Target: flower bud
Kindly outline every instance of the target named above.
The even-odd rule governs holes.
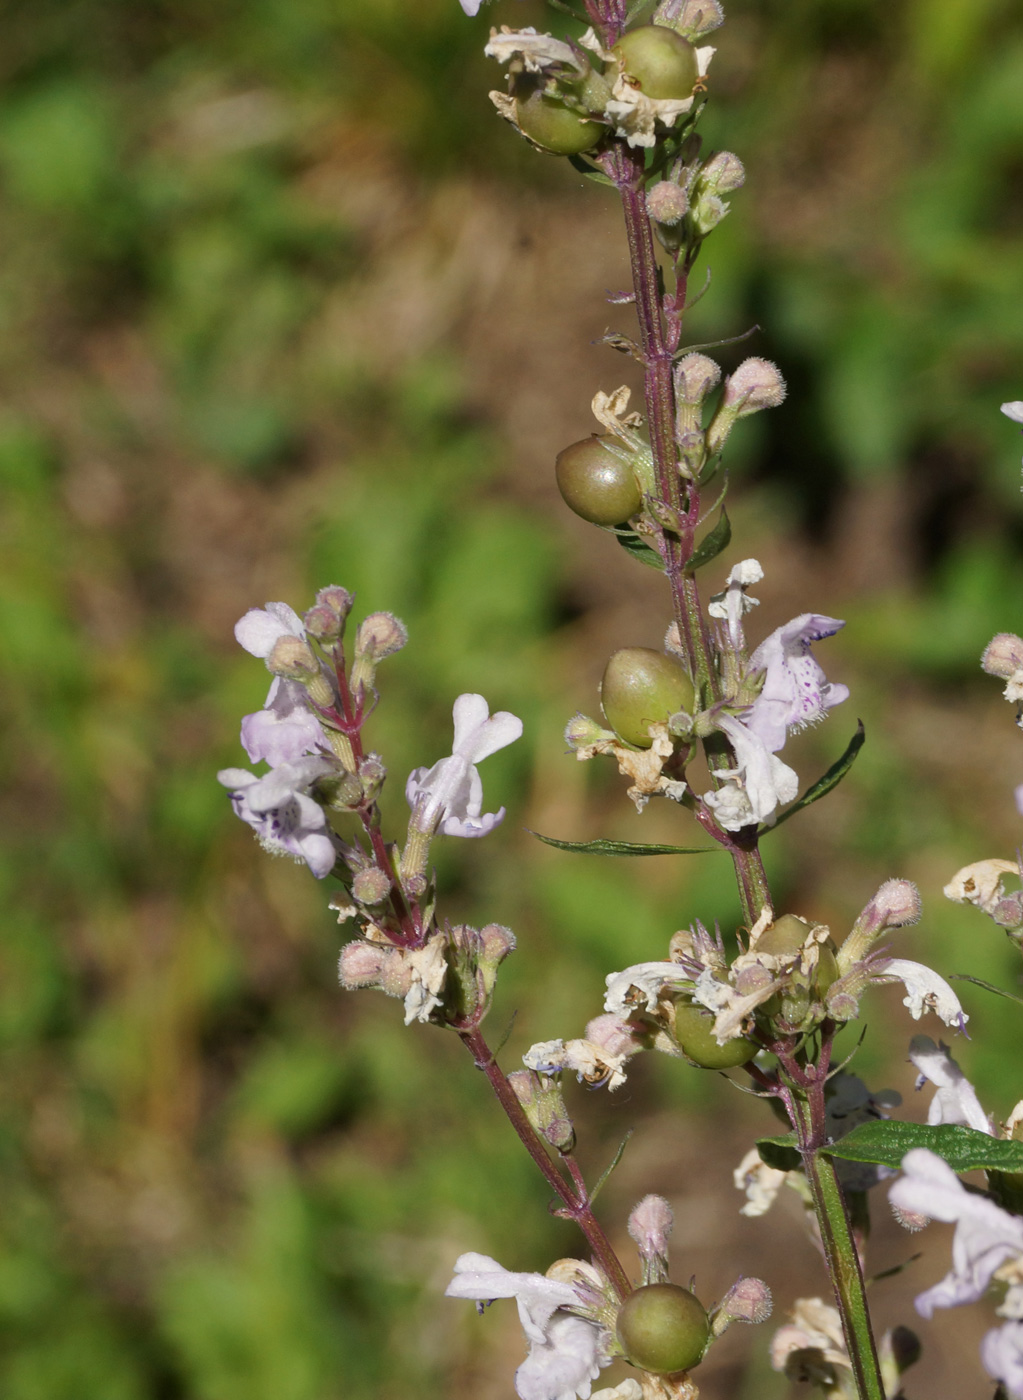
[[[344,633],[345,623],[354,603],[353,595],[341,586],[330,586],[318,591],[314,606],[305,614],[304,623],[307,632],[317,640],[329,645],[340,640]]]
[[[691,1291],[669,1283],[661,1283],[635,1289],[625,1300],[618,1312],[616,1332],[626,1358],[636,1366],[656,1374],[671,1374],[692,1368],[701,1360],[710,1339],[710,1325],[706,1310]]]
[[[377,867],[368,867],[358,872],[353,880],[352,889],[353,896],[361,905],[376,905],[386,899],[391,889],[391,881],[385,872]]]
[[[688,195],[684,189],[669,180],[662,180],[651,187],[646,194],[646,206],[649,217],[657,223],[673,226],[679,223],[687,212],[689,205]]]
[[[356,635],[355,650],[356,658],[365,657],[375,663],[397,652],[407,644],[408,632],[404,624],[392,614],[385,612],[377,612],[367,616],[360,625]]]
[[[700,172],[699,181],[701,187],[713,194],[718,195],[740,188],[745,183],[745,169],[740,159],[731,152],[723,151],[716,154],[708,160]]]
[[[673,1213],[668,1201],[658,1195],[652,1194],[645,1197],[633,1210],[628,1219],[628,1233],[636,1244],[644,1265],[654,1265],[657,1273],[663,1273],[663,1277],[647,1278],[648,1269],[644,1268],[644,1283],[667,1281],[668,1242],[673,1226]]]
[[[738,1280],[729,1291],[715,1312],[713,1320],[713,1331],[715,1336],[720,1336],[731,1323],[737,1321],[753,1324],[761,1323],[770,1317],[772,1309],[772,1298],[771,1291],[767,1284],[758,1278],[746,1277]]]
[[[495,985],[498,970],[505,957],[516,948],[516,940],[512,930],[497,924],[488,924],[481,929],[479,936],[478,971],[482,982],[485,998],[488,1004]]]
[[[707,191],[699,193],[692,206],[690,217],[692,227],[701,238],[707,236],[728,214],[730,205],[717,195]]]
[[[289,635],[278,638],[266,660],[267,668],[276,676],[305,683],[320,674],[319,664],[306,642],[301,638]]]
[[[716,387],[721,377],[720,367],[712,359],[698,352],[691,352],[683,357],[674,368],[674,381],[677,400],[688,405],[700,405],[708,393]]]
[[[699,77],[699,69],[695,49],[691,43],[673,30],[660,25],[643,25],[625,33],[614,47],[613,51],[625,76],[649,99],[683,100],[691,95]]]
[[[558,454],[555,466],[558,489],[566,503],[577,515],[594,524],[608,526],[621,524],[637,512],[642,504],[642,492],[633,467],[622,449],[608,446],[607,441],[594,434],[586,439],[571,445]]]
[[[349,990],[381,986],[386,965],[393,956],[394,950],[383,945],[357,940],[348,943],[342,948],[339,959],[339,979],[342,986]]]
[[[748,358],[726,381],[724,394],[708,430],[707,447],[712,454],[720,451],[737,419],[765,409],[781,405],[786,395],[785,382],[776,366],[772,362],[759,358]]]
[[[918,889],[911,881],[900,879],[893,879],[884,882],[859,916],[852,930],[838,951],[837,960],[840,971],[844,974],[863,958],[879,937],[889,929],[912,925],[920,919],[921,903]]]
[[[995,636],[985,649],[981,659],[981,666],[986,673],[1008,680],[1013,674],[1023,668],[1023,639],[1012,633],[1000,633]]]
[[[564,738],[567,745],[574,751],[611,740],[615,737],[613,732],[604,728],[591,718],[579,712],[568,721],[564,731]]]
[[[691,41],[721,26],[725,17],[719,0],[661,0],[653,16],[653,23],[668,26]]]
[[[665,722],[677,712],[693,713],[695,698],[693,683],[681,664],[673,657],[649,648],[628,648],[617,651],[608,661],[601,683],[601,703],[605,716],[617,734],[626,742],[638,748],[651,748],[650,723]]]
[[[357,773],[363,797],[366,802],[371,802],[375,801],[382,787],[387,775],[387,771],[380,756],[374,752],[366,755],[359,761]]]
[[[565,1106],[560,1087],[556,1080],[531,1070],[519,1070],[508,1075],[508,1079],[532,1126],[541,1137],[558,1151],[571,1152],[575,1142],[575,1131]]]

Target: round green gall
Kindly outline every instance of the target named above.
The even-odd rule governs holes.
[[[704,1355],[710,1336],[710,1324],[706,1311],[692,1292],[674,1284],[656,1284],[636,1289],[624,1302],[619,1311],[616,1325],[617,1337],[627,1359],[635,1365],[654,1374],[671,1374],[692,1368]]]
[[[714,1070],[722,1070],[747,1064],[757,1054],[757,1046],[748,1039],[741,1037],[727,1041],[723,1046],[718,1043],[713,1033],[714,1015],[693,1002],[681,1001],[674,1007],[674,1030],[675,1038],[687,1058],[697,1066]]]
[[[625,33],[613,49],[627,77],[648,97],[654,99],[683,100],[691,95],[700,75],[694,46],[674,31],[659,25],[643,25]]]
[[[650,748],[653,743],[647,728],[651,723],[667,721],[670,716],[681,711],[693,713],[695,697],[693,684],[680,662],[670,655],[647,648],[625,648],[614,653],[607,663],[600,687],[602,709],[610,726],[624,741],[638,748]]]
[[[607,129],[603,123],[585,119],[563,103],[546,95],[540,87],[520,92],[515,101],[515,117],[521,131],[539,146],[551,153],[561,155],[574,155],[583,153],[593,148],[605,133]]]
[[[809,924],[797,916],[787,914],[779,917],[759,938],[753,951],[785,957],[792,957],[801,950],[811,930]]]
[[[586,521],[603,526],[619,525],[640,510],[642,494],[632,466],[604,444],[600,437],[593,435],[566,448],[556,458],[556,477],[559,490],[569,508]]]

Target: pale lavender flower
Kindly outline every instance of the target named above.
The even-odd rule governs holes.
[[[306,688],[300,682],[277,677],[271,686],[264,709],[243,717],[241,729],[241,741],[251,762],[267,761],[271,766],[298,761],[302,756],[313,755],[328,749],[328,741],[319,720],[310,707]]]
[[[915,1298],[916,1311],[928,1319],[936,1308],[953,1307],[977,1301],[983,1296],[996,1272],[1009,1260],[1023,1256],[1023,1219],[1008,1213],[985,1197],[966,1190],[951,1167],[933,1152],[921,1148],[910,1151],[902,1160],[903,1177],[890,1188],[890,1200],[900,1210],[957,1225],[952,1246],[952,1270],[943,1280]]]
[[[473,17],[477,15],[482,4],[482,0],[460,0],[461,7],[467,16]]]
[[[251,654],[266,660],[271,654],[278,641],[283,637],[292,636],[304,640],[306,635],[302,620],[290,606],[283,602],[268,602],[263,609],[250,609],[237,623],[234,630],[235,636],[240,645]]]
[[[881,958],[869,964],[871,981],[877,982],[902,981],[907,994],[903,1002],[915,1020],[920,1019],[925,1010],[933,1011],[948,1025],[963,1031],[968,1017],[948,983],[930,968],[911,960]]]
[[[820,615],[807,613],[799,616],[770,634],[751,655],[750,670],[766,672],[763,689],[744,717],[746,728],[757,736],[772,754],[784,747],[789,729],[798,730],[823,718],[827,710],[848,698],[849,690],[845,685],[828,682],[821,668],[810,652],[811,643],[833,636],[844,625],[843,621]]]
[[[1002,1383],[1010,1396],[1017,1400],[1023,1400],[1023,1321],[1013,1320],[988,1332],[981,1343],[980,1352],[982,1364],[991,1378]]]
[[[703,799],[712,810],[719,825],[725,830],[734,831],[755,823],[772,821],[778,805],[794,800],[798,793],[798,778],[795,772],[781,761],[765,742],[761,734],[754,732],[749,723],[723,713],[717,720],[718,727],[727,735],[735,754],[736,768],[721,773],[727,780],[718,790],[705,793]]]
[[[499,712],[490,717],[487,702],[482,695],[468,693],[458,697],[453,707],[454,739],[452,754],[433,765],[430,769],[418,768],[410,775],[406,785],[406,795],[419,829],[464,837],[479,837],[491,832],[503,819],[506,811],[502,806],[497,813],[482,814],[482,784],[476,764],[519,738],[523,730],[522,721],[509,712]]]
[[[499,1298],[515,1297],[520,1320],[530,1347],[529,1355],[516,1372],[515,1389],[521,1400],[589,1400],[592,1382],[609,1360],[606,1350],[604,1330],[599,1324],[566,1309],[585,1309],[593,1303],[578,1284],[533,1273],[516,1273],[507,1270],[490,1257],[468,1252],[455,1261],[455,1277],[445,1290],[447,1296],[476,1300],[480,1312],[483,1304]],[[594,1286],[599,1288],[599,1276],[588,1265],[576,1264],[579,1278],[592,1273]]]
[[[337,768],[328,758],[306,757],[293,762],[282,763],[260,778],[244,769],[228,768],[218,773],[218,780],[230,791],[232,804],[237,815],[254,829],[261,844],[272,853],[286,854],[306,863],[315,876],[322,879],[330,873],[335,863],[337,848],[322,807],[309,794],[314,782]]]
[[[938,1089],[929,1106],[927,1124],[963,1124],[983,1133],[992,1134],[992,1128],[973,1088],[944,1043],[937,1044],[927,1035],[917,1035],[910,1041],[909,1058],[919,1072],[918,1089],[927,1081]]]

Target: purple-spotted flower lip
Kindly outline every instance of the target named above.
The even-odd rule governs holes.
[[[521,720],[509,712],[498,712],[490,717],[488,703],[481,694],[467,693],[458,697],[453,706],[454,736],[452,755],[440,760],[429,769],[419,767],[410,775],[406,785],[406,795],[419,830],[463,837],[479,837],[487,834],[503,820],[506,811],[502,806],[497,813],[482,813],[482,783],[476,764],[521,737],[523,725]]]
[[[598,1323],[577,1315],[574,1310],[587,1308],[594,1301],[585,1295],[588,1291],[571,1283],[534,1273],[517,1273],[504,1269],[496,1260],[480,1254],[466,1253],[455,1262],[455,1276],[445,1291],[447,1296],[473,1300],[479,1309],[494,1299],[515,1297],[520,1320],[531,1351],[516,1373],[515,1388],[520,1400],[589,1400],[593,1381],[610,1359],[606,1351],[604,1330]],[[580,1277],[593,1273],[596,1290],[600,1283],[592,1267],[578,1263]]]
[[[253,828],[261,844],[268,850],[305,862],[316,877],[322,879],[332,872],[338,852],[323,809],[309,794],[314,782],[336,769],[336,764],[329,758],[309,756],[293,762],[280,764],[261,777],[242,769],[230,768],[218,772],[218,781],[229,790],[236,814]]]
[[[845,625],[843,620],[806,612],[776,629],[755,650],[750,661],[750,670],[765,672],[764,688],[742,718],[746,728],[758,737],[770,752],[776,753],[784,746],[789,729],[799,730],[822,719],[827,710],[848,698],[849,690],[845,685],[828,682],[823,671],[811,653],[811,644],[833,635]]]

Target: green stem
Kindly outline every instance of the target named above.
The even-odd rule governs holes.
[[[864,1279],[844,1197],[831,1160],[819,1151],[825,1140],[824,1119],[824,1098],[825,1066],[818,1066],[815,1080],[807,1085],[807,1094],[790,1089],[786,1096],[788,1109],[793,1122],[837,1304],[860,1400],[886,1400],[866,1299]]]

